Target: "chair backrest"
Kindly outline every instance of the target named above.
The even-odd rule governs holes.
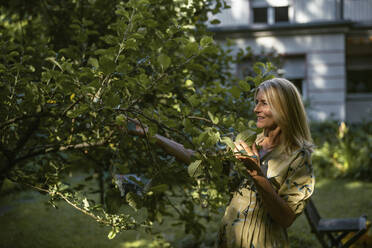
[[[325,239],[324,238],[324,234],[319,231],[318,228],[318,224],[321,218],[314,204],[310,198],[309,200],[308,198],[307,203],[304,213],[305,211],[305,215],[310,225],[312,233],[313,232],[314,233],[321,244],[323,248],[327,248],[329,247]],[[332,241],[333,239],[333,238],[331,234],[327,234]]]
[[[305,214],[307,218],[309,223],[313,229],[316,229],[317,225],[318,225],[319,221],[321,218],[314,204],[311,199],[308,199],[308,201],[305,210]]]

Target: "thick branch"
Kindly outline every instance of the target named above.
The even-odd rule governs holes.
[[[0,152],[2,152],[6,158],[7,158],[9,162],[12,160],[12,152],[11,154],[10,150],[6,149],[2,143],[0,141]]]
[[[1,129],[18,121],[23,120],[30,118],[32,118],[36,116],[28,115],[23,115],[25,116],[21,116],[10,119],[1,124],[0,125],[0,129]]]
[[[40,116],[38,116],[35,121],[30,124],[32,125],[29,125],[25,133],[24,134],[18,141],[15,149],[12,151],[13,155],[17,154],[25,145],[34,132],[37,130],[40,122]]]
[[[31,152],[22,157],[18,158],[17,158],[15,162],[17,163],[26,159],[37,156],[43,154],[51,153],[56,152],[76,149],[81,149],[99,146],[102,146],[108,143],[112,134],[112,132],[107,138],[97,142],[90,143],[86,142],[64,146],[45,147],[38,150],[39,151]]]
[[[38,118],[46,116],[52,116],[52,114],[51,113],[41,112],[33,115],[26,115],[15,117],[4,122],[0,124],[0,129],[2,129],[7,126],[22,120],[25,120],[31,118]]]

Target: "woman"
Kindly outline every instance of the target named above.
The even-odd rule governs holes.
[[[286,79],[276,78],[264,82],[258,87],[255,93],[255,106],[254,111],[257,117],[256,127],[264,129],[262,133],[258,135],[255,144],[251,147],[242,141],[235,143],[235,156],[246,165],[250,178],[245,179],[233,196],[226,209],[221,225],[218,243],[218,247],[259,247],[263,248],[272,247],[288,247],[288,240],[286,230],[303,210],[307,199],[311,196],[314,188],[314,179],[311,163],[312,141],[304,107],[299,93],[294,85]],[[191,161],[192,151],[173,141],[156,134],[157,143],[166,151],[178,159],[187,163]],[[137,124],[135,133],[143,135],[142,129]]]

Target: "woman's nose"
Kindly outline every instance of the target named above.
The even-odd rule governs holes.
[[[259,104],[256,104],[253,111],[256,113],[260,112],[259,111]]]

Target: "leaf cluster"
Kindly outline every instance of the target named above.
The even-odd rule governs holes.
[[[233,75],[231,65],[240,61],[243,55],[233,56],[230,50],[214,41],[205,24],[209,15],[218,13],[226,4],[222,1],[200,1],[142,0],[35,1],[16,0],[0,2],[0,107],[0,161],[0,183],[6,178],[16,182],[31,185],[55,198],[70,202],[72,206],[102,223],[113,227],[108,238],[112,238],[120,231],[142,227],[151,230],[152,223],[162,221],[163,216],[170,215],[188,231],[199,237],[205,229],[199,222],[200,217],[194,210],[194,203],[201,203],[212,211],[203,218],[208,219],[217,209],[225,204],[228,194],[226,187],[230,179],[226,176],[232,163],[223,141],[250,127],[254,130],[254,123],[250,122],[254,88],[266,79],[271,78],[275,68],[269,63],[258,63],[253,66],[256,74],[242,79]],[[157,148],[152,137],[156,132],[183,144],[198,152],[195,161],[187,168]],[[144,139],[131,136],[125,131],[127,117],[136,119],[149,128],[148,136]],[[129,182],[127,191],[122,196],[114,179],[116,174],[133,174],[139,176],[138,180]],[[76,185],[67,184],[68,175],[77,171],[84,171],[87,175],[86,180]],[[99,193],[100,201],[89,199],[89,194]],[[92,187],[92,178],[97,179],[98,186]]]

